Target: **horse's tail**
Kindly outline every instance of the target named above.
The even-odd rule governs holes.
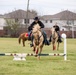
[[[21,36],[19,36],[18,41],[19,45],[21,42]]]

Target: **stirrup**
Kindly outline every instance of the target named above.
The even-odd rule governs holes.
[[[47,39],[47,41],[45,41],[45,45],[50,45],[50,43]]]

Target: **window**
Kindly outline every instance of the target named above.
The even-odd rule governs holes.
[[[49,22],[47,21],[46,19],[45,23]]]
[[[27,20],[28,19],[24,19],[24,23],[27,24],[25,23],[29,23],[29,19]]]
[[[24,23],[26,23],[26,19],[24,19]]]
[[[70,20],[72,21],[67,21],[67,24],[70,25],[74,23],[74,21]]]
[[[52,20],[50,20],[50,23],[52,23]]]
[[[64,31],[64,29],[61,30]]]

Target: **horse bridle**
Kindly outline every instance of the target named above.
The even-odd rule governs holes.
[[[37,32],[32,32],[32,34],[34,34],[38,32],[36,31]]]
[[[34,39],[39,41],[38,42],[38,44],[41,37],[43,34],[41,35],[39,36],[38,34],[38,39]],[[38,33],[36,32],[38,31],[31,33],[33,34]],[[40,31],[40,30],[39,29],[39,31]],[[42,33],[42,32],[41,31],[41,33]]]

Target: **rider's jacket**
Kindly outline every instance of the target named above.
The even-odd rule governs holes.
[[[39,21],[36,23],[35,21],[28,27],[28,31],[31,31],[33,27],[33,26],[38,23],[41,28],[44,28],[44,24],[40,21]]]

